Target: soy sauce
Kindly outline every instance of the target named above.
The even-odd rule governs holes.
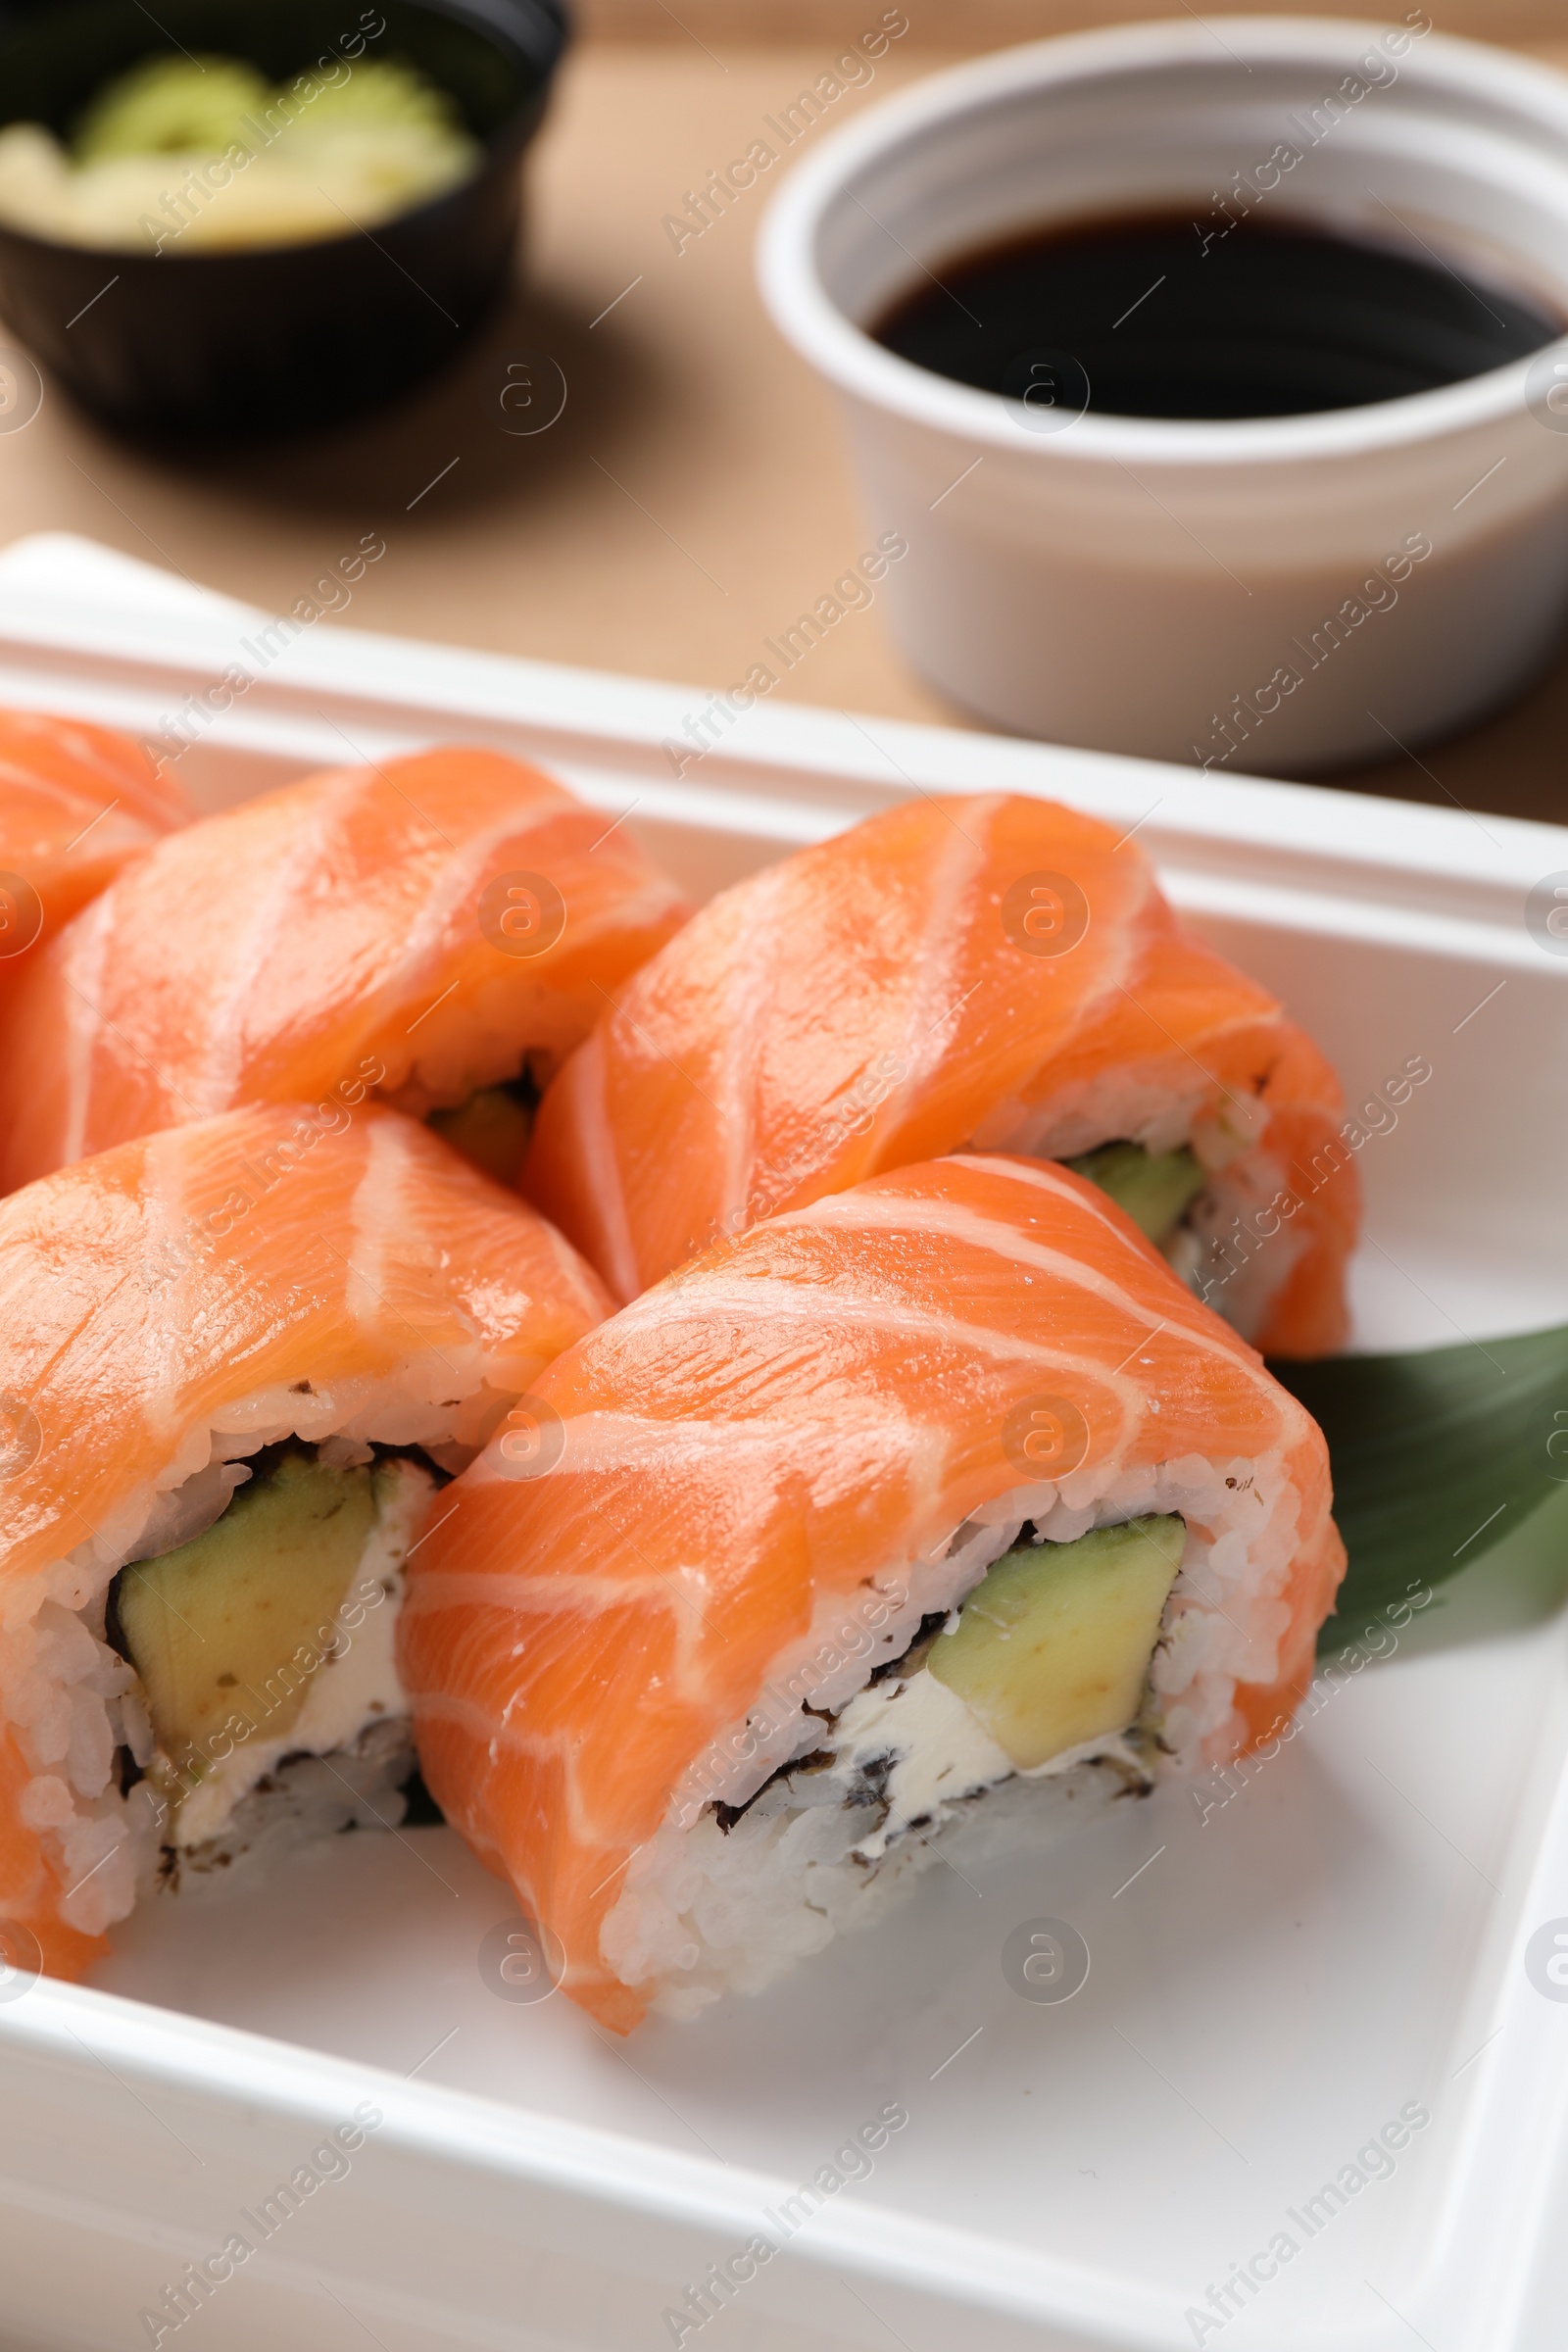
[[[1196,419],[1256,418],[1360,407],[1466,379],[1540,349],[1562,333],[1564,324],[1534,300],[1472,279],[1434,253],[1430,260],[1301,223],[1158,213],[1075,223],[971,253],[927,277],[871,331],[888,350],[958,383],[1012,396],[1042,429],[1087,409],[1132,416]]]

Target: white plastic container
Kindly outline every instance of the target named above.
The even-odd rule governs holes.
[[[1568,1511],[1539,1520],[1399,1630],[1393,1655],[1322,1683],[1301,1733],[1264,1766],[1126,1807],[1049,1855],[960,1879],[941,1870],[879,1931],[842,1940],[764,1997],[617,2044],[558,1995],[532,2006],[501,1998],[483,1952],[512,1900],[444,1829],[345,1838],[246,1892],[143,1906],[89,1987],[0,1983],[0,2343],[6,2350],[341,2352],[364,2341],[393,2352],[1408,2352],[1413,2330],[1438,2352],[1545,2352],[1559,2344],[1568,2283],[1568,2016],[1539,1939],[1568,1928]],[[1560,1173],[1568,1148],[1568,960],[1525,922],[1528,893],[1568,873],[1568,833],[884,722],[760,707],[679,786],[661,753],[690,691],[322,628],[301,635],[185,759],[209,806],[322,763],[453,738],[493,741],[553,763],[612,817],[626,816],[701,891],[917,790],[1053,793],[1133,828],[1193,921],[1286,997],[1339,1061],[1354,1100],[1416,1052],[1434,1075],[1362,1156],[1370,1222],[1354,1279],[1362,1342],[1417,1345],[1568,1320]],[[222,672],[261,616],[122,559],[56,538],[0,557],[0,699],[146,729]],[[1000,1964],[1007,1934],[1038,1917],[1066,1919],[1090,1943],[1090,1980],[1060,2008],[1018,1998]],[[889,2104],[908,2115],[864,2173],[785,2233],[782,2204]],[[678,2334],[686,2291],[759,2231],[780,2246],[724,2317]],[[165,2294],[238,2235],[249,2249],[177,2328]],[[1257,2264],[1221,2328],[1209,2290]],[[339,2124],[362,2135],[347,2162],[327,2142]],[[1297,2251],[1259,2284],[1281,2232]]]
[[[1306,220],[1529,293],[1568,319],[1568,81],[1544,67],[1427,30],[1419,9],[1399,27],[1326,20],[1196,17],[1039,42],[959,67],[890,99],[812,151],[776,197],[759,247],[761,289],[780,329],[840,393],[871,527],[902,532],[910,551],[886,581],[893,623],[910,660],[943,691],[995,723],[1027,735],[1252,772],[1318,773],[1448,731],[1520,686],[1559,636],[1568,583],[1568,341],[1465,382],[1354,410],[1238,423],[1139,419],[1011,400],[960,385],[895,357],[865,331],[927,273],[1005,236],[1062,220],[1190,207],[1198,233],[1223,234],[1231,219]]]

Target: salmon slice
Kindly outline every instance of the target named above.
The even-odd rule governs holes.
[[[0,709],[0,978],[14,978],[13,960],[54,933],[112,881],[127,860],[190,820],[192,812],[167,767],[159,767],[132,740],[73,718]]]
[[[1301,1696],[1346,1557],[1332,1521],[1328,1454],[1318,1428],[1237,1335],[1192,1297],[1122,1213],[1083,1179],[1017,1157],[957,1155],[895,1172],[765,1222],[662,1283],[562,1355],[444,1499],[447,1514],[419,1547],[400,1627],[402,1664],[427,1785],[476,1852],[503,1875],[563,1956],[566,1991],[617,2032],[692,1973],[705,1936],[691,1839],[701,1832],[716,1851],[758,1777],[825,1735],[824,1722],[885,1658],[962,1595],[951,1564],[977,1530],[994,1529],[993,1558],[1021,1522],[1075,1536],[1098,1516],[1179,1511],[1187,1547],[1152,1667],[1154,1771],[1229,1760],[1279,1729]],[[832,1904],[824,1892],[788,1925],[814,1936]]]
[[[892,1167],[973,1146],[1065,1157],[1122,1138],[1161,1151],[1191,1140],[1210,1177],[1193,1219],[1193,1252],[1211,1302],[1262,1348],[1291,1356],[1332,1351],[1345,1338],[1344,1264],[1358,1228],[1358,1189],[1338,1082],[1323,1056],[1269,994],[1182,929],[1136,842],[1053,802],[1001,796],[910,801],[748,879],[711,902],[642,972],[558,1077],[540,1109],[523,1188],[572,1238],[623,1301],[717,1239]]]
[[[632,841],[541,771],[493,751],[452,748],[311,777],[188,828],[128,871],[31,966],[0,1020],[0,1063],[13,1071],[11,1107],[0,1114],[0,1189],[9,1189],[134,1137],[257,1102],[320,1101],[358,1081],[417,1117],[529,1070],[541,1084],[643,961],[671,936],[688,911],[676,889]]]
[[[35,1938],[50,1969],[74,1975],[104,1942],[93,1927],[129,1909],[128,1821],[105,1701],[125,1677],[104,1643],[106,1590],[121,1564],[168,1548],[148,1535],[184,1482],[292,1434],[427,1446],[457,1467],[552,1358],[600,1319],[608,1303],[594,1275],[534,1210],[481,1176],[418,1124],[366,1102],[327,1120],[308,1105],[256,1106],[118,1147],[0,1201],[0,1920]]]

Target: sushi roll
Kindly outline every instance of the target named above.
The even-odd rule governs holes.
[[[516,1175],[538,1091],[632,973],[686,919],[686,903],[629,836],[535,768],[492,751],[454,748],[311,777],[194,825],[135,864],[34,963],[0,1013],[0,1066],[11,1069],[10,1107],[0,1105],[0,1191],[133,1138],[254,1102],[316,1100],[356,1083],[417,1118],[431,1117],[456,1147],[504,1182]]]
[[[392,1649],[406,1561],[434,1496],[554,1355],[597,1322],[607,1302],[594,1277],[545,1222],[411,1120],[365,1102],[351,1110],[334,1099],[321,1105],[266,1106],[165,1132],[81,1163],[0,1202],[0,1922],[34,1939],[49,1971],[74,1976],[102,1948],[103,1933],[160,1880],[188,1887],[289,1839],[356,1820],[398,1819],[413,1753]]]
[[[1096,1804],[1240,1755],[1281,1728],[1308,1685],[1315,1639],[1344,1570],[1322,1434],[1246,1344],[1191,1296],[1119,1209],[1081,1177],[1023,1159],[960,1154],[893,1173],[754,1227],[726,1253],[657,1286],[559,1358],[454,1487],[412,1566],[399,1642],[425,1782],[480,1857],[510,1878],[575,1999],[618,2032],[654,2011],[687,2017],[731,1988],[758,1989],[842,1930],[872,1921],[929,1861],[1035,1841]]]
[[[1334,1351],[1346,1337],[1344,1266],[1358,1226],[1358,1186],[1339,1084],[1323,1056],[1273,998],[1179,925],[1136,842],[1053,802],[1000,796],[909,802],[761,872],[714,899],[636,978],[547,1093],[524,1169],[523,1190],[572,1238],[623,1302],[694,1254],[771,1215],[897,1166],[970,1148],[1066,1160],[1119,1201],[1203,1298],[1262,1349],[1298,1357]]]
[[[13,978],[20,958],[55,934],[66,921],[101,892],[130,858],[190,820],[192,812],[176,785],[137,745],[118,733],[65,717],[0,709],[0,987]]]

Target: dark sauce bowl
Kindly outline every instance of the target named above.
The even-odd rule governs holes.
[[[176,236],[162,253],[72,247],[0,224],[0,317],[47,371],[106,424],[156,440],[244,440],[336,420],[385,402],[442,368],[486,317],[509,275],[520,220],[519,156],[540,122],[568,31],[563,0],[161,0],[156,21],[133,0],[54,0],[0,15],[0,123],[35,120],[66,138],[89,98],[110,78],[152,54],[227,54],[256,64],[274,81],[287,81],[385,21],[360,54],[411,63],[451,95],[485,152],[478,172],[459,186],[395,218],[318,242],[184,253]]]

